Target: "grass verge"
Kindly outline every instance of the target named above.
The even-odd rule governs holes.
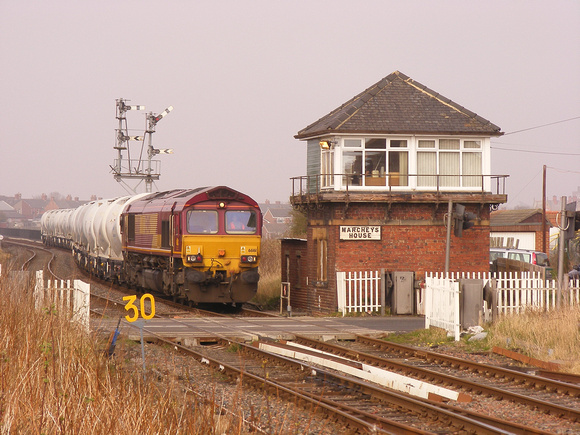
[[[565,372],[580,374],[580,307],[566,307],[558,311],[541,312],[531,310],[518,314],[503,316],[496,323],[488,325],[485,329],[488,333],[486,338],[469,342],[470,334],[464,336],[456,343],[452,337],[448,337],[445,330],[438,328],[423,329],[403,334],[390,334],[386,339],[393,342],[421,347],[427,347],[435,350],[440,347],[450,347],[469,353],[485,352],[490,351],[495,346],[506,348],[540,360],[559,363]]]

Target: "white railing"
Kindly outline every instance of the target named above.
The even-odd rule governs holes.
[[[80,323],[88,332],[89,328],[90,308],[90,285],[80,280],[69,281],[49,280],[44,284],[43,270],[36,271],[36,283],[34,291],[34,295],[35,307],[37,310],[48,307],[53,307],[62,312],[68,310],[71,316],[71,320]]]
[[[512,272],[508,273],[498,273],[495,279],[497,291],[497,309],[499,314],[508,314],[519,313],[528,308],[539,309],[547,309],[554,308],[556,303],[557,283],[551,280],[544,282],[539,273],[531,272],[525,272],[517,273]]]
[[[527,309],[534,309],[546,311],[555,309],[557,305],[558,282],[554,280],[544,280],[539,272],[511,272],[507,273],[451,273],[446,275],[442,273],[425,273],[425,324],[427,329],[430,325],[441,327],[454,334],[456,340],[458,340],[460,325],[460,300],[454,296],[459,294],[459,279],[483,279],[483,286],[489,283],[497,292],[497,301],[495,307],[488,307],[485,300],[483,304],[483,318],[490,319],[489,310],[497,310],[498,315],[515,314],[522,312]],[[572,306],[580,306],[580,280],[566,280],[566,286],[561,290],[562,304]]]
[[[569,282],[568,291],[569,301],[565,301],[572,306],[580,306],[580,278],[576,279],[571,279]]]
[[[453,333],[455,341],[459,341],[461,329],[460,316],[460,295],[459,282],[453,278],[433,277],[425,277],[425,328],[427,329],[431,326],[439,327]]]
[[[558,294],[560,291],[562,297],[561,301],[563,305],[580,306],[580,280],[571,280],[565,279],[565,286],[560,290],[557,280],[543,280],[540,273],[536,272],[525,272],[517,273],[513,272],[511,273],[498,273],[494,276],[498,295],[497,309],[499,314],[508,314],[519,313],[526,309],[535,309],[545,311],[552,310],[557,307],[557,302]]]
[[[343,316],[347,313],[356,312],[369,312],[381,310],[381,273],[378,271],[363,271],[359,272],[337,272],[337,291],[338,309],[342,312]]]

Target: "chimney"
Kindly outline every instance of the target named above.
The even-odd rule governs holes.
[[[265,201],[265,204],[270,204],[270,202],[267,198]]]
[[[69,193],[66,197],[67,202],[68,201],[71,201],[72,199],[72,197]]]
[[[47,200],[47,196],[44,192],[41,196],[42,201],[43,200]]]
[[[97,196],[95,195],[91,195],[90,200],[93,201],[97,200]]]
[[[21,200],[21,195],[22,197],[21,193],[17,193],[16,195],[15,193],[15,200],[17,200],[17,201]]]
[[[74,200],[77,202],[79,202],[79,197],[75,197]]]

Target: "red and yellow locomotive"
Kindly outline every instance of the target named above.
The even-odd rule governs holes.
[[[189,303],[241,303],[249,300],[256,294],[259,277],[258,269],[260,252],[262,217],[258,204],[248,196],[224,186],[183,190],[175,190],[148,195],[135,200],[125,207],[120,216],[123,262],[120,279],[131,286],[157,291]]]

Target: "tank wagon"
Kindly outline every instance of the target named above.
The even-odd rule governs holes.
[[[75,263],[93,275],[134,288],[159,292],[190,304],[218,302],[232,304],[246,302],[255,295],[258,283],[262,217],[258,204],[248,196],[225,186],[183,189],[94,201],[75,209],[55,210],[44,213],[41,219],[42,240],[46,244],[71,249]]]

